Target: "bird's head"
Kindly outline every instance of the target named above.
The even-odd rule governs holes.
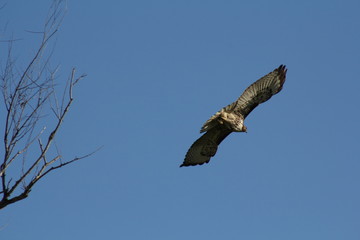
[[[247,133],[247,127],[244,125],[243,124],[242,131]]]

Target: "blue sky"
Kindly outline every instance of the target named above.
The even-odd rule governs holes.
[[[35,187],[28,198],[1,211],[0,218],[0,239],[127,239],[246,239],[250,240],[271,239],[278,240],[299,239],[360,239],[360,163],[359,150],[360,122],[359,102],[360,26],[360,1],[166,1],[154,0],[90,1],[68,1],[68,12],[56,39],[56,47],[52,62],[61,65],[60,79],[65,80],[72,66],[77,66],[78,72],[88,74],[75,91],[75,101],[56,142],[66,159],[87,153],[102,145],[103,149],[94,155],[50,175]],[[221,144],[217,154],[206,166],[179,168],[189,147],[199,136],[200,127],[211,115],[237,98],[248,85],[280,65],[285,63],[288,68],[287,80],[281,93],[254,110],[245,121],[249,133],[233,133]],[[1,10],[0,21],[2,30],[6,24],[6,35],[21,38],[15,45],[20,59],[27,59],[35,49],[37,36],[25,30],[40,31],[51,1],[38,1],[12,0]]]

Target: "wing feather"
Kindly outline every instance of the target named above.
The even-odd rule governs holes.
[[[180,165],[180,167],[186,166],[190,166],[201,165],[209,162],[211,157],[212,157],[216,154],[218,146],[231,132],[231,131],[219,125],[219,126],[215,127],[208,131],[192,144],[185,157],[183,164]]]
[[[249,114],[255,108],[260,104],[267,101],[274,95],[280,92],[286,79],[286,74],[287,70],[285,65],[280,65],[278,68],[261,78],[248,87],[239,98],[235,102],[231,104],[226,107],[226,111],[233,111],[237,113],[242,115],[245,119]]]
[[[209,130],[218,124],[217,119],[221,113],[221,112],[234,113],[239,116],[244,120],[250,113],[250,112],[260,104],[270,99],[274,95],[281,91],[286,78],[286,74],[287,70],[285,65],[280,65],[278,68],[261,78],[249,86],[238,99],[234,102],[223,108],[213,115],[210,119],[205,122],[200,131],[200,132],[204,132]]]

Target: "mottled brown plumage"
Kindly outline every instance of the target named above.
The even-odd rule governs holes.
[[[247,128],[244,124],[245,119],[251,112],[255,108],[260,104],[270,99],[274,95],[281,91],[286,78],[286,74],[287,70],[285,65],[280,65],[278,68],[258,80],[249,86],[237,100],[231,104],[223,108],[212,116],[203,126],[200,131],[201,133],[206,132],[197,140],[191,146],[186,155],[183,164],[179,167],[188,166],[201,165],[210,161],[210,158],[216,154],[218,146],[231,132],[246,132]]]

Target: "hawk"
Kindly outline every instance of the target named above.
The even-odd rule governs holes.
[[[205,122],[200,131],[200,133],[206,132],[199,139],[194,142],[186,154],[184,161],[179,167],[201,165],[210,161],[210,158],[216,154],[218,146],[231,132],[247,132],[247,128],[244,124],[245,119],[251,112],[255,108],[260,104],[270,99],[274,95],[280,92],[286,79],[287,70],[285,65],[280,65],[278,68],[261,78],[249,86],[237,100],[231,104],[223,108],[212,116],[210,119]]]

